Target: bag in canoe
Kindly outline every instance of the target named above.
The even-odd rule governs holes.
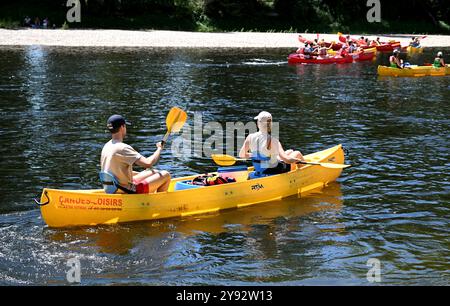
[[[237,181],[233,178],[228,177],[224,177],[214,174],[204,174],[206,175],[202,175],[198,176],[192,180],[192,184],[194,185],[201,186],[210,186],[229,183]]]

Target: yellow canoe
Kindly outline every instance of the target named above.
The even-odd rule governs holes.
[[[41,213],[44,220],[49,227],[88,226],[103,224],[162,219],[208,213],[214,213],[224,209],[238,208],[265,202],[279,200],[286,197],[305,194],[314,189],[321,188],[340,177],[342,169],[332,169],[314,165],[307,165],[301,168],[293,170],[287,173],[226,184],[182,190],[175,190],[175,183],[183,181],[191,180],[198,175],[172,179],[168,192],[148,194],[106,194],[103,189],[89,190],[61,190],[45,188],[41,196]],[[331,148],[305,156],[306,161],[344,164],[344,154],[341,144]],[[247,171],[253,171],[252,166]]]
[[[409,68],[400,69],[383,66],[378,66],[377,72],[379,76],[407,77],[411,77],[434,76],[441,76],[450,75],[450,67],[448,64],[447,67],[437,68],[430,66],[412,66]]]
[[[418,48],[416,47],[408,46],[407,49],[407,53],[412,54],[419,54],[423,53],[424,49],[423,47]]]

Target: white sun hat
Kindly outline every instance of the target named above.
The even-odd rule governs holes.
[[[255,120],[262,121],[267,121],[268,119],[272,119],[272,115],[268,112],[267,111],[263,111],[261,112],[255,117],[254,118]]]

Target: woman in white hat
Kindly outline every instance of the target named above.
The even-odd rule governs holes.
[[[272,128],[272,115],[265,111],[258,113],[260,114],[253,119],[257,120],[258,132],[248,135],[240,151],[239,156],[242,158],[260,159],[264,161],[262,165],[264,169],[263,174],[278,174],[288,172],[291,170],[290,164],[294,164],[300,160],[305,161],[302,155],[299,151],[289,150],[285,151],[277,138],[271,136]]]
[[[437,53],[437,57],[435,59],[433,63],[433,66],[437,68],[444,67],[446,66],[445,62],[443,58],[443,54],[441,51]]]

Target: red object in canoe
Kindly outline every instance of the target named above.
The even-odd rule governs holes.
[[[375,55],[375,53],[373,52],[367,53],[361,52],[357,52],[359,53],[352,53],[353,60],[356,62],[366,61],[370,61],[374,59]]]
[[[329,48],[330,48],[331,45],[332,49],[332,50],[337,51],[341,49],[343,45],[342,43],[325,43],[326,47]]]
[[[295,54],[290,54],[288,58],[288,63],[293,64],[299,63],[312,64],[334,64],[334,63],[338,64],[351,63],[353,62],[353,58],[352,56],[340,57],[336,57],[320,58],[316,57],[310,58],[309,59],[304,57],[303,55],[294,53]]]
[[[395,42],[393,43],[383,43],[382,45],[378,46],[377,47],[376,45],[377,51],[384,52],[392,52],[394,49],[401,48],[401,43],[399,42]],[[370,48],[369,46],[368,48]]]
[[[309,40],[305,38],[300,35],[299,34],[298,39],[301,43],[307,43],[309,44],[313,42],[314,41]]]

